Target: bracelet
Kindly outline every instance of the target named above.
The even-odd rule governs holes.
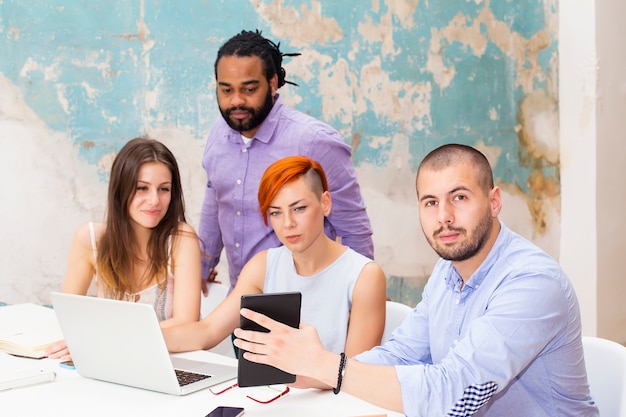
[[[338,372],[338,379],[336,388],[333,388],[333,392],[336,396],[340,391],[343,379],[345,375],[347,360],[346,354],[342,351],[341,355],[339,367]]]

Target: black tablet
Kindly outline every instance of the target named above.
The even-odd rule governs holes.
[[[300,326],[301,292],[285,292],[283,293],[272,293],[245,295],[241,296],[241,308],[246,308],[260,313],[295,328]],[[239,349],[238,360],[238,386],[243,387],[290,383],[295,382],[296,376],[283,371],[269,365],[250,362],[243,357],[244,350]],[[267,329],[245,318],[240,315],[240,329],[268,332]]]

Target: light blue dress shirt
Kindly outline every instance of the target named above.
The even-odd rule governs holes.
[[[207,174],[207,184],[198,230],[206,256],[203,262],[203,278],[219,261],[222,249],[226,249],[231,288],[235,285],[240,271],[248,260],[259,251],[282,245],[270,226],[265,226],[259,208],[257,192],[262,175],[269,165],[287,156],[304,155],[320,163],[326,174],[333,205],[325,225],[326,234],[333,239],[340,235],[343,244],[371,259],[373,254],[372,230],[351,158],[351,150],[336,129],[308,115],[283,104],[276,94],[273,108],[259,128],[253,140],[248,144],[244,144],[240,133],[230,128],[221,116],[217,120],[209,133],[202,161]]]
[[[385,345],[356,356],[359,361],[378,364],[394,365],[401,385],[404,411],[407,416],[436,416],[549,417],[566,416],[577,417],[598,416],[598,411],[590,397],[583,355],[579,307],[573,287],[557,262],[530,242],[510,230],[501,222],[501,230],[491,252],[463,287],[461,278],[450,261],[439,259],[424,290],[422,300]]]

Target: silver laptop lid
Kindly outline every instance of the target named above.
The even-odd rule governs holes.
[[[153,306],[147,304],[52,292],[51,299],[67,344],[69,348],[77,371],[81,376],[170,394],[181,395],[211,386],[236,377],[237,367],[188,360],[184,360],[186,371],[208,373],[212,377],[184,386],[180,388],[171,359],[179,360],[182,358],[170,358]]]

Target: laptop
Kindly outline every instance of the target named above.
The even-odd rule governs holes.
[[[184,395],[237,378],[237,366],[231,366],[191,360],[169,355],[153,306],[146,304],[70,294],[51,292],[51,300],[77,372],[84,377],[175,395]]]

